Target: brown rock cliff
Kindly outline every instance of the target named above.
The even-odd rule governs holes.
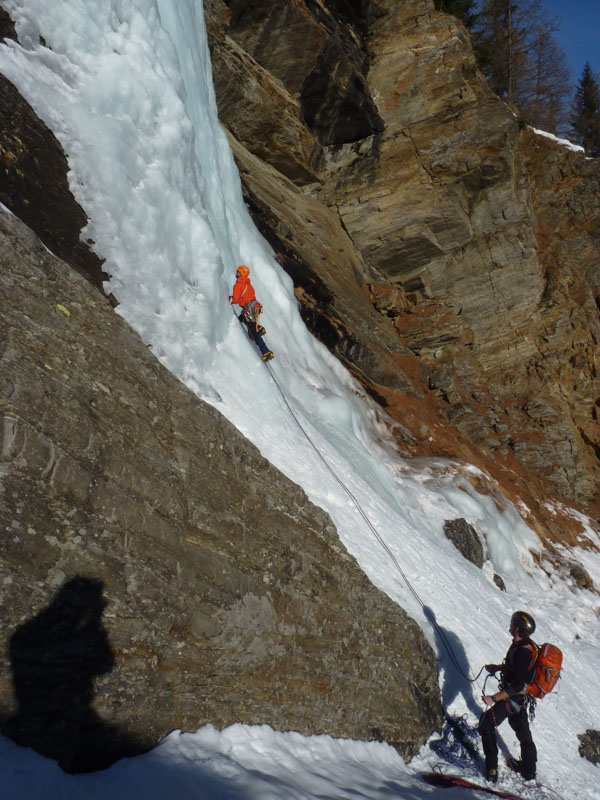
[[[3,728],[74,769],[86,769],[150,746],[173,727],[195,728],[203,723],[266,722],[278,728],[368,738],[383,736],[409,754],[440,721],[433,658],[415,626],[368,582],[340,546],[328,519],[269,465],[213,410],[198,402],[161,368],[100,295],[2,213],[3,288],[2,345],[3,452],[0,509],[2,516],[3,626],[6,648],[0,695]],[[549,513],[544,501],[563,500],[600,518],[599,478],[600,172],[598,164],[520,126],[516,113],[491,94],[475,67],[465,29],[426,0],[339,2],[335,0],[205,0],[219,110],[238,163],[248,208],[293,280],[306,322],[387,409],[400,449],[407,455],[442,455],[476,464],[489,476],[478,488],[523,502],[527,519],[550,544],[575,532],[569,517]],[[67,191],[65,155],[22,98],[0,77],[2,201],[29,224],[46,244],[98,288],[102,263],[78,239],[86,216]],[[32,632],[62,630],[48,647],[55,676],[69,660],[87,665],[83,676],[67,674],[49,687],[35,671]],[[70,698],[78,688],[70,716],[97,734],[99,749],[76,745],[79,728],[60,733],[47,725],[55,711],[48,697]],[[235,514],[239,480],[252,473],[252,507],[247,520]],[[414,682],[394,672],[393,658],[400,649],[419,672]],[[0,35],[15,35],[9,19],[0,14]],[[46,703],[46,722],[26,711]],[[71,622],[86,636],[68,636]],[[41,683],[39,696],[25,690]]]
[[[392,418],[401,423],[400,442],[408,453],[436,453],[476,462],[504,491],[533,510],[529,521],[549,538],[565,536],[569,522],[549,515],[539,500],[562,499],[599,517],[600,440],[598,359],[600,258],[600,165],[522,127],[515,112],[493,95],[476,69],[467,33],[456,18],[437,12],[424,0],[351,4],[312,0],[275,4],[260,0],[207,0],[206,7],[220,117],[229,131],[250,211],[294,280],[307,323],[385,405]],[[249,98],[233,100],[226,87],[239,84],[241,62]],[[284,129],[304,144],[287,153]],[[251,91],[251,75],[260,75],[260,91]],[[259,144],[253,136],[258,117],[262,126]],[[295,169],[281,167],[295,159]]]

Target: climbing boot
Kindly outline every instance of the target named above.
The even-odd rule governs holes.
[[[507,760],[507,764],[511,770],[521,775],[524,781],[536,781],[536,774],[535,769],[530,769],[524,768],[522,760],[514,759],[511,758]]]
[[[490,769],[486,769],[486,780],[492,783],[496,783],[498,779],[498,773],[497,768],[488,768]]]

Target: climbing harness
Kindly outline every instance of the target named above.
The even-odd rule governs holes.
[[[256,300],[251,300],[243,306],[241,313],[243,317],[254,322],[258,324],[259,316],[262,311],[262,305]]]

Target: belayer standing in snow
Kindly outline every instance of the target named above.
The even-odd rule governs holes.
[[[273,353],[266,345],[262,338],[266,332],[264,328],[258,324],[261,306],[256,299],[255,292],[249,277],[250,270],[246,265],[240,265],[235,273],[237,279],[230,297],[230,303],[241,306],[242,310],[238,318],[241,322],[245,324],[250,338],[255,342],[261,353],[262,360],[267,361],[273,358]]]
[[[527,711],[527,700],[526,687],[534,679],[537,648],[530,638],[535,630],[535,621],[531,615],[522,611],[517,611],[512,615],[509,630],[513,638],[502,665],[491,664],[485,665],[485,669],[491,674],[501,671],[500,691],[494,695],[484,695],[483,700],[489,708],[482,716],[479,727],[485,757],[486,777],[490,782],[496,782],[498,775],[498,747],[496,739],[496,728],[507,718],[520,743],[521,749],[521,761],[511,761],[511,766],[520,773],[525,780],[534,780],[536,775],[537,750],[531,734]]]

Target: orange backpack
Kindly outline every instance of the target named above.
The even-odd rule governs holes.
[[[535,672],[531,682],[526,687],[526,694],[540,699],[553,690],[560,676],[563,655],[560,649],[556,646],[549,643],[545,643],[539,647],[532,641],[535,650],[531,665],[531,669],[535,668]]]

